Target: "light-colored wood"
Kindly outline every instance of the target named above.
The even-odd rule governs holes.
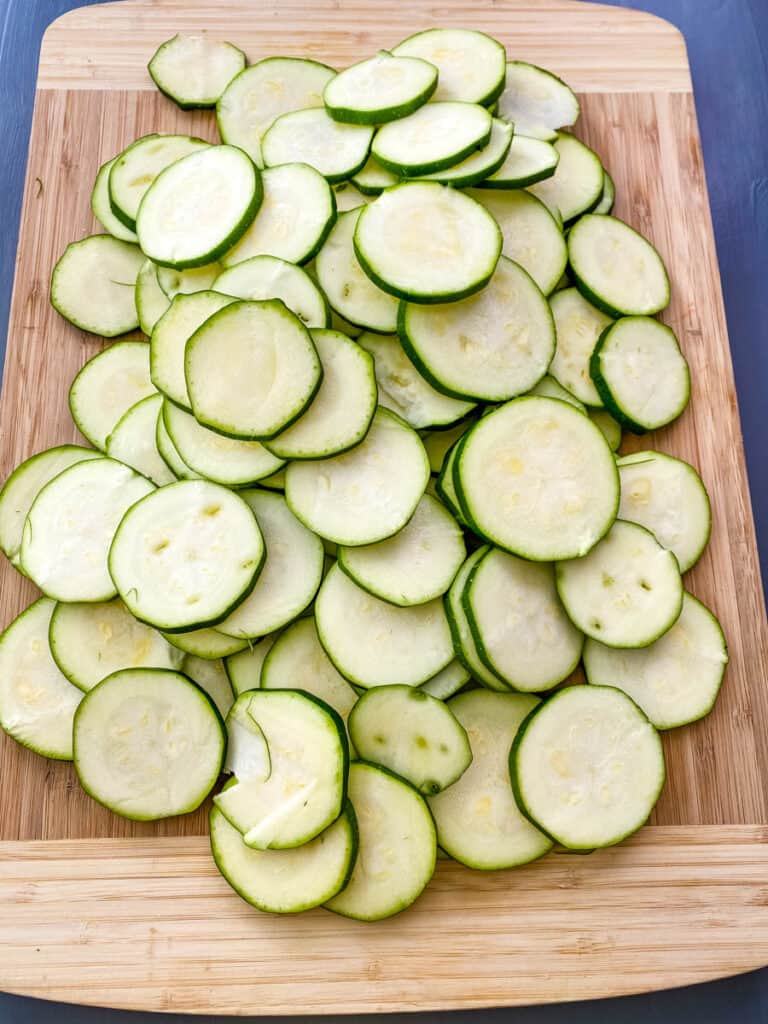
[[[158,1010],[250,1015],[425,1010],[506,1005],[597,997],[697,982],[762,965],[768,945],[768,828],[744,827],[648,828],[624,846],[587,856],[554,855],[512,873],[471,872],[443,862],[417,909],[374,926],[342,919],[322,910],[292,918],[258,915],[230,891],[213,866],[205,838],[0,844],[2,987],[76,1002]]]
[[[768,902],[768,641],[731,365],[700,148],[684,48],[677,30],[647,15],[552,0],[503,4],[449,0],[438,7],[440,24],[474,24],[492,31],[515,54],[534,58],[571,78],[582,92],[583,117],[576,131],[598,150],[617,182],[617,213],[655,240],[671,271],[674,298],[665,318],[677,331],[693,372],[693,405],[674,427],[630,446],[655,446],[697,464],[713,498],[713,541],[686,584],[720,616],[730,645],[731,662],[717,709],[703,722],[664,736],[669,780],[650,827],[625,847],[585,858],[553,855],[522,871],[483,875],[444,865],[426,896],[408,915],[367,928],[321,913],[284,921],[256,914],[229,894],[204,852],[205,812],[158,824],[136,824],[114,817],[83,794],[69,765],[44,761],[0,737],[0,894],[3,908],[0,989],[140,1008],[286,1013],[493,1005],[608,995],[678,984],[743,970],[768,961],[765,907]],[[205,27],[244,46],[252,57],[285,49],[343,63],[434,21],[436,9],[422,0],[390,10],[358,0],[266,3],[131,0],[70,13],[50,27],[43,42],[0,415],[0,477],[35,450],[77,438],[65,401],[69,381],[101,343],[64,323],[48,306],[49,271],[67,242],[95,230],[87,201],[98,164],[147,131],[182,131],[215,139],[213,114],[183,112],[149,88],[142,67],[155,45],[178,29]],[[34,598],[34,588],[3,563],[0,567],[0,626]]]
[[[479,28],[504,40],[511,56],[547,65],[580,91],[690,91],[691,83],[683,37],[670,23],[650,14],[594,4],[579,6],[569,0],[454,0],[436,5],[432,0],[404,0],[388,5],[369,0],[210,0],[124,0],[120,4],[86,7],[63,14],[48,30],[43,41],[38,88],[153,90],[145,65],[159,43],[179,31],[210,31],[232,39],[254,60],[277,53],[308,56],[339,67],[359,60],[361,55],[392,46],[410,33],[439,24]]]

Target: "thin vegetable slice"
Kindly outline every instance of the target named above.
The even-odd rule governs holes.
[[[133,331],[139,326],[134,296],[137,277],[144,261],[140,250],[137,246],[109,235],[94,235],[69,244],[54,268],[51,280],[50,302],[58,312],[73,325],[91,333],[110,338]]]
[[[246,55],[230,43],[212,39],[206,36],[177,34],[159,46],[148,63],[148,71],[158,88],[184,110],[198,108],[214,107],[231,80],[246,67]]]

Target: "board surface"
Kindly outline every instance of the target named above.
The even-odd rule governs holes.
[[[595,147],[617,183],[617,213],[654,240],[670,268],[674,299],[663,317],[675,328],[692,369],[693,403],[679,423],[630,447],[657,447],[697,464],[713,499],[713,541],[685,585],[719,614],[732,657],[718,707],[708,720],[665,736],[669,781],[650,825],[627,845],[588,857],[552,856],[523,870],[485,875],[443,863],[426,896],[411,912],[377,926],[363,926],[320,912],[288,920],[261,916],[243,904],[218,877],[206,849],[204,813],[150,826],[117,819],[84,795],[70,766],[45,761],[0,738],[0,891],[2,898],[0,989],[40,996],[136,1008],[238,1013],[351,1012],[497,1005],[604,996],[686,983],[761,966],[768,958],[768,642],[733,380],[691,87],[682,37],[672,26],[649,15],[559,0],[430,4],[419,0],[390,11],[363,0],[200,0],[128,0],[71,12],[52,25],[43,41],[0,414],[0,478],[35,450],[78,438],[65,403],[69,381],[100,343],[63,322],[47,304],[50,269],[67,242],[95,230],[88,203],[97,166],[137,136],[156,129],[215,137],[215,120],[208,112],[183,113],[154,89],[144,65],[158,43],[178,31],[208,30],[243,47],[252,60],[274,53],[308,55],[341,67],[434,22],[483,28],[502,40],[510,55],[542,63],[567,79],[581,94],[583,114],[576,133]],[[0,567],[0,626],[34,598],[34,589],[4,563]]]

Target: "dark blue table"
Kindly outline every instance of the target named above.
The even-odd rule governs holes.
[[[768,0],[613,0],[617,6],[640,8],[669,19],[683,31],[688,45],[729,328],[763,576],[768,581],[768,469],[764,439],[768,406],[768,33]],[[0,0],[0,171],[0,359],[3,355],[40,39],[46,25],[64,11],[84,5],[90,0]],[[445,1024],[592,1024],[596,1016],[612,1024],[680,1024],[689,1020],[701,1024],[768,1024],[768,968],[736,978],[662,993],[597,1002],[507,1010],[430,1014]],[[138,1024],[157,1019],[152,1015],[72,1007],[0,994],[0,1024],[35,1024],[55,1019],[58,1024]],[[158,1021],[222,1021],[233,1018],[163,1015]],[[363,1021],[375,1024],[379,1017],[334,1018],[337,1023]],[[384,1020],[407,1023],[415,1018],[397,1014]],[[303,1018],[322,1023],[330,1018]]]

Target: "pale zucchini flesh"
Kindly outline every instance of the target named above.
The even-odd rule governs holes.
[[[245,53],[230,43],[199,35],[187,35],[179,33],[159,46],[148,63],[148,71],[158,88],[184,110],[188,109],[214,107],[231,80],[246,67]]]
[[[268,255],[261,255],[252,257],[226,269],[214,282],[214,290],[240,299],[257,301],[275,299],[279,300],[309,328],[323,328],[328,326],[328,312],[324,296],[304,269],[277,257]]]
[[[419,689],[440,700],[447,700],[472,681],[470,674],[460,661],[454,660],[432,678],[420,685]]]
[[[374,56],[345,69],[327,83],[323,96],[325,107],[335,120],[353,124],[376,125],[404,117],[427,102],[436,89],[438,82],[438,71],[433,63],[414,57],[396,57],[383,50]]]
[[[560,132],[553,144],[559,158],[554,174],[529,186],[530,191],[540,199],[551,209],[557,209],[566,225],[594,207],[602,196],[603,182],[603,170],[598,156],[588,147],[573,136]]]
[[[75,377],[69,391],[69,407],[74,421],[83,436],[101,451],[105,451],[107,438],[124,414],[139,401],[155,393],[150,377],[149,347],[143,342],[118,342],[91,358]]]
[[[487,34],[475,30],[434,28],[414,34],[392,49],[396,56],[418,57],[438,67],[438,85],[433,100],[453,100],[490,105],[498,98],[504,87],[506,70],[505,66],[506,56],[503,46]]]
[[[191,654],[184,656],[182,671],[208,695],[215,705],[222,719],[226,718],[234,702],[235,695],[222,661],[218,659],[203,659]]]
[[[157,271],[158,284],[169,300],[173,300],[178,295],[188,295],[211,288],[214,281],[221,273],[222,267],[220,263],[215,262],[208,265],[181,270],[165,266],[158,266]]]
[[[134,231],[126,226],[114,213],[111,207],[109,195],[109,175],[112,167],[117,157],[106,162],[100,167],[96,177],[91,197],[91,208],[94,216],[109,234],[120,240],[133,243],[137,243],[137,237]]]
[[[560,156],[558,150],[549,142],[534,138],[528,138],[516,130],[510,146],[501,165],[478,184],[480,188],[495,189],[504,189],[521,188],[550,177],[555,173]]]
[[[51,280],[50,300],[55,309],[73,325],[91,333],[111,338],[136,330],[140,326],[134,296],[137,278],[144,261],[141,251],[136,245],[109,235],[93,235],[69,244],[54,268]]]
[[[603,401],[590,375],[590,361],[601,334],[612,322],[610,318],[586,300],[575,287],[558,290],[551,298],[550,303],[556,329],[557,346],[548,371],[558,383],[582,403],[592,407],[602,407]]]
[[[493,118],[481,105],[451,101],[437,101],[423,106],[410,115],[383,126],[375,135],[371,148],[372,154],[380,164],[394,173],[407,177],[425,175],[452,167],[489,144]]]
[[[170,300],[160,287],[157,276],[157,268],[153,262],[147,259],[142,265],[137,276],[134,294],[134,300],[140,329],[147,337],[151,336],[155,325],[168,308],[170,304]]]
[[[533,387],[529,393],[530,395],[557,399],[571,405],[583,413],[587,414],[587,409],[585,405],[570,392],[563,387],[555,378],[547,374]]]
[[[513,126],[493,117],[490,137],[487,144],[480,149],[475,150],[461,161],[449,167],[423,175],[423,180],[432,180],[462,188],[481,183],[501,166],[506,157],[513,139]]]
[[[245,649],[224,659],[224,665],[236,696],[238,696],[247,690],[260,688],[261,683],[261,674],[264,661],[277,637],[273,635],[268,635],[255,644],[248,645]]]
[[[515,123],[518,134],[546,138],[555,130],[575,124],[580,114],[579,103],[571,89],[559,78],[545,69],[523,61],[511,61],[507,63],[505,88],[499,99],[499,114]]]
[[[156,430],[158,418],[163,402],[162,395],[156,394],[143,399],[127,411],[116,425],[107,439],[106,452],[108,456],[129,466],[160,487],[173,482],[176,478],[158,451],[156,440]]]
[[[338,123],[324,108],[310,108],[285,113],[277,118],[263,136],[261,143],[262,158],[267,167],[291,163],[304,163],[314,168],[330,183],[346,181],[362,168],[367,160],[374,129],[363,125]]]
[[[248,649],[248,641],[227,636],[212,628],[203,628],[182,633],[164,634],[169,643],[183,653],[193,655],[197,658],[210,660],[223,659]]]

